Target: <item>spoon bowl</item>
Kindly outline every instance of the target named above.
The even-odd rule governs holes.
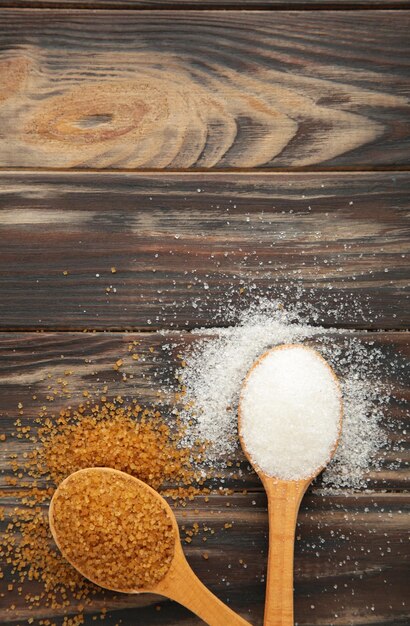
[[[92,582],[110,590],[125,593],[152,593],[161,595],[176,601],[185,606],[211,626],[249,626],[248,622],[235,613],[223,603],[204,586],[193,572],[185,558],[180,539],[178,525],[174,515],[167,502],[153,489],[145,483],[136,478],[117,470],[109,468],[86,468],[73,473],[60,484],[51,501],[49,511],[49,521],[51,532],[57,546],[71,565]],[[64,498],[70,497],[70,490],[77,498],[84,486],[84,481],[91,478],[95,482],[109,479],[116,490],[121,490],[126,479],[128,487],[135,488],[135,498],[142,493],[146,502],[150,502],[165,514],[168,525],[167,540],[173,546],[162,577],[153,584],[119,585],[110,583],[110,572],[106,571],[106,581],[103,574],[94,574],[76,558],[71,555],[76,552],[71,550],[62,531],[61,517],[64,505]],[[91,523],[85,515],[71,521],[75,526],[88,525],[87,532]],[[124,575],[129,577],[128,568]],[[84,507],[88,506],[85,500]]]
[[[266,589],[264,626],[293,626],[294,622],[293,599],[293,563],[295,532],[299,507],[305,492],[312,481],[324,468],[334,455],[338,445],[341,433],[343,409],[341,392],[338,378],[330,366],[316,350],[299,344],[285,344],[271,349],[264,353],[259,359],[255,361],[244,380],[238,407],[238,429],[240,442],[245,455],[259,476],[267,493],[269,521],[269,543],[268,566]],[[332,446],[323,462],[318,464],[308,475],[294,479],[289,479],[269,474],[261,468],[250,453],[244,435],[244,413],[243,409],[244,401],[244,393],[251,378],[257,367],[271,354],[281,350],[290,350],[295,348],[302,348],[317,357],[326,368],[327,373],[331,374],[339,400],[339,418],[337,432]]]

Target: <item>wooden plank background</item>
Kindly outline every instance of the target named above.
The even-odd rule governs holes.
[[[406,613],[401,605],[406,585],[406,564],[403,558],[403,535],[408,527],[407,498],[401,491],[405,487],[410,456],[409,417],[405,404],[409,399],[409,391],[396,381],[385,380],[394,386],[393,401],[386,429],[393,445],[398,437],[407,442],[396,470],[388,469],[399,453],[391,450],[384,459],[382,471],[371,473],[369,486],[375,493],[340,494],[322,497],[320,478],[309,491],[300,514],[296,554],[296,620],[299,625],[334,623],[405,624]],[[155,403],[160,387],[157,374],[168,378],[178,362],[176,355],[200,338],[184,332],[164,336],[159,333],[87,333],[8,333],[0,336],[0,413],[2,417],[2,431],[9,437],[0,461],[2,470],[0,484],[7,513],[12,516],[15,498],[6,496],[15,489],[7,485],[9,453],[17,454],[17,462],[34,446],[29,441],[16,443],[11,438],[17,403],[24,405],[24,424],[31,424],[49,393],[48,385],[68,368],[72,373],[69,378],[69,400],[57,396],[50,407],[55,413],[68,402],[74,406],[84,400],[83,390],[96,398],[107,383],[111,393]],[[178,516],[182,524],[197,521],[209,525],[217,531],[207,542],[208,562],[201,557],[204,547],[201,537],[195,538],[187,549],[188,558],[199,575],[222,599],[227,600],[254,624],[262,624],[267,521],[265,496],[260,482],[238,450],[233,460],[241,463],[242,476],[235,479],[226,470],[223,485],[234,490],[234,496],[213,496],[208,504],[201,496],[189,504],[187,517]],[[156,623],[154,606],[162,599],[151,596],[114,597],[112,593],[108,598],[108,606],[113,612],[113,624],[121,616],[126,624],[138,623],[145,624]],[[405,366],[410,356],[410,346],[405,333],[358,333],[362,340],[371,342],[384,351],[386,358],[399,359],[399,366]],[[177,624],[189,613],[176,606],[166,608],[158,623]],[[12,598],[15,604],[14,620],[25,620],[31,615],[22,598],[15,593]],[[161,348],[163,343],[178,343],[174,350],[175,362],[169,359]],[[128,352],[128,344],[138,340],[139,361],[133,361]],[[0,611],[0,623],[13,623],[4,606]],[[54,614],[50,609],[38,609],[35,616],[46,619]],[[88,610],[91,614],[101,606],[102,596],[97,596]],[[125,361],[120,373],[113,370],[112,365],[119,357]],[[358,610],[375,621],[356,621]],[[234,521],[233,529],[223,530],[224,523]],[[130,607],[148,607],[140,612],[132,612]],[[344,336],[334,339],[342,345]],[[240,558],[248,566],[244,569],[239,562]],[[199,620],[191,620],[188,624],[200,624]],[[128,383],[123,380],[124,371],[128,377]]]
[[[0,82],[4,85],[0,115],[0,167],[155,169],[197,169],[318,167],[399,167],[409,162],[409,15],[406,11],[356,12],[314,12],[156,12],[3,10],[0,15]]]
[[[409,0],[279,0],[139,0],[0,0],[0,7],[15,8],[92,9],[126,10],[135,9],[183,9],[222,10],[231,9],[262,10],[267,9],[282,10],[297,9],[310,10],[325,9],[329,10],[368,9],[380,10],[409,8]]]
[[[295,560],[295,618],[299,626],[310,626],[318,624],[377,624],[408,626],[406,599],[408,564],[403,559],[403,539],[408,529],[408,517],[404,513],[409,498],[405,494],[361,493],[350,497],[345,495],[326,497],[308,494],[303,501],[299,521]],[[266,548],[267,518],[265,493],[253,493],[248,495],[214,496],[206,504],[200,496],[185,509],[186,517],[178,516],[180,522],[187,524],[197,521],[210,524],[217,532],[207,541],[206,548],[210,558],[206,561],[202,558],[203,546],[201,540],[194,540],[185,550],[190,563],[203,582],[223,600],[256,626],[263,624],[264,583],[262,582],[266,564]],[[107,593],[95,597],[89,609],[87,623],[92,624],[91,615],[99,613],[105,600],[109,610],[105,623],[116,624],[120,618],[123,625],[150,624],[200,626],[202,622],[174,603],[168,603],[158,596],[146,595],[116,596]],[[1,624],[25,623],[33,614],[15,593],[10,596],[17,605],[12,615],[0,609]],[[56,621],[56,611],[36,609],[36,617]],[[226,520],[234,521],[233,528],[226,532],[221,528]],[[227,501],[230,505],[228,516],[225,511]],[[155,609],[159,605],[163,608],[160,612]],[[247,567],[239,563],[240,558]]]
[[[57,386],[48,379],[49,374],[58,379],[68,368],[72,373],[69,380],[70,396],[55,394],[51,409],[55,412],[65,407],[68,399],[74,406],[84,401],[83,390],[96,397],[102,394],[104,385],[108,384],[113,397],[118,394],[130,401],[135,394],[143,403],[156,404],[160,390],[165,412],[170,411],[173,405],[173,398],[164,396],[160,380],[173,380],[175,368],[180,361],[176,356],[207,335],[194,335],[185,331],[164,334],[160,332],[128,333],[8,333],[0,333],[0,413],[2,417],[2,432],[9,436],[14,429],[13,424],[16,408],[19,402],[23,403],[25,419],[31,422],[44,404],[44,397],[49,394],[49,385]],[[369,476],[369,488],[380,491],[386,490],[393,491],[405,488],[408,475],[407,469],[410,456],[406,443],[409,439],[409,433],[406,429],[410,421],[407,409],[410,393],[400,380],[394,380],[386,374],[384,382],[393,388],[392,403],[383,427],[391,441],[391,446],[382,457],[382,471],[372,472]],[[399,370],[407,368],[410,349],[407,333],[397,332],[370,333],[354,332],[355,336],[375,347],[380,348],[388,362],[397,361]],[[244,489],[261,491],[261,485],[255,474],[249,471],[248,465],[241,451],[237,449],[235,461],[240,461],[244,472],[243,478],[233,478],[230,471],[225,472],[225,486],[240,491]],[[17,459],[22,462],[22,454],[32,446],[29,442],[17,442],[11,451],[17,455]],[[134,362],[128,351],[128,344],[137,339],[140,360]],[[7,470],[8,458],[7,453],[3,458],[3,474],[0,478],[0,485],[7,490],[5,477],[12,474]],[[335,334],[333,341],[342,348],[349,334]],[[171,357],[162,350],[162,345],[176,343]],[[124,362],[120,372],[113,371],[113,365],[120,357]],[[391,472],[391,465],[395,460],[398,466]],[[400,439],[402,451],[395,449]],[[123,381],[123,373],[127,373],[128,381]],[[322,482],[318,479],[316,485],[319,490]]]
[[[0,429],[8,437],[0,446],[0,496],[7,513],[0,530],[5,528],[18,501],[8,485],[10,452],[20,459],[30,444],[10,437],[20,401],[24,403],[24,419],[31,423],[47,390],[47,377],[68,366],[73,371],[70,403],[81,401],[84,388],[97,395],[102,380],[108,381],[111,393],[153,403],[158,389],[157,374],[169,376],[174,365],[161,350],[165,328],[183,349],[199,339],[188,330],[222,323],[216,316],[228,293],[239,309],[263,291],[292,303],[297,283],[303,287],[306,305],[327,297],[344,304],[337,316],[323,305],[322,323],[352,329],[362,340],[374,343],[405,372],[409,356],[409,91],[409,3],[403,0],[118,0],[1,0],[0,5]],[[295,564],[295,616],[298,626],[408,626],[408,541],[409,387],[385,374],[394,394],[383,426],[390,441],[379,471],[370,471],[369,489],[323,496],[321,479],[312,486],[302,504],[297,533]],[[239,451],[240,477],[224,472],[224,485],[233,489],[231,496],[199,497],[176,515],[181,523],[208,522],[217,532],[207,541],[208,561],[202,558],[203,545],[199,537],[184,547],[190,562],[205,584],[256,626],[262,626],[267,542],[266,498],[258,480]],[[200,621],[179,606],[156,597],[99,594],[87,610],[86,626],[91,626],[105,602],[109,609],[105,625],[199,626]],[[41,608],[31,611],[15,591],[1,595],[12,576],[0,581],[0,623],[11,626],[48,619],[62,625],[62,612]],[[126,347],[135,338],[144,360],[128,362]],[[111,366],[122,355],[131,378],[126,382]],[[225,521],[235,521],[231,530],[221,529]],[[54,410],[64,406],[62,398],[55,398]]]
[[[408,258],[410,243],[409,205],[410,181],[409,173],[363,174],[254,174],[166,175],[62,173],[48,174],[17,173],[0,175],[2,216],[0,260],[7,270],[0,278],[0,327],[10,329],[127,329],[180,328],[215,324],[215,317],[233,283],[232,297],[242,307],[250,303],[248,297],[239,295],[240,286],[256,285],[262,293],[270,288],[284,299],[291,283],[313,290],[305,296],[313,303],[332,289],[332,296],[340,301],[354,294],[368,314],[364,323],[362,310],[355,306],[340,320],[331,307],[323,306],[323,323],[360,328],[406,328],[409,324]]]

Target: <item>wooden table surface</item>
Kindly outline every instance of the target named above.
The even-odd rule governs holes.
[[[227,291],[253,282],[256,289],[286,292],[296,273],[309,303],[331,291],[346,302],[345,313],[324,310],[323,324],[351,329],[405,367],[410,353],[409,335],[410,59],[409,3],[405,0],[81,0],[1,0],[0,19],[0,431],[10,435],[22,401],[26,416],[38,412],[37,400],[47,394],[47,375],[69,365],[75,380],[71,403],[81,400],[83,389],[94,385],[95,376],[110,381],[110,391],[148,403],[156,399],[155,374],[165,375],[173,368],[161,349],[163,329],[179,332],[178,341],[188,347],[194,340],[190,328],[215,325],[215,317]],[[295,560],[295,620],[301,626],[410,625],[408,547],[408,445],[405,452],[408,387],[391,379],[394,390],[388,421],[390,443],[380,471],[369,474],[369,489],[323,497],[318,480],[305,497],[300,511]],[[257,479],[239,454],[243,477],[225,477],[234,494],[190,501],[184,523],[210,521],[218,532],[207,542],[208,560],[201,558],[202,545],[194,539],[185,552],[196,573],[213,591],[256,626],[262,626],[267,542],[266,498]],[[151,595],[110,598],[105,624],[191,626],[201,622],[181,607]],[[62,623],[61,612],[43,608],[31,612],[17,592],[0,597],[0,623],[16,626],[32,618]],[[7,517],[0,525],[4,529],[18,501],[8,492],[10,446],[20,460],[28,444],[8,438],[0,453],[0,490]],[[127,353],[127,344],[135,338],[145,359],[128,365],[135,378],[125,381],[112,370],[113,359]],[[235,526],[226,533],[211,511],[228,507]],[[86,625],[100,612],[102,599],[98,595],[87,610]],[[209,298],[201,307],[204,279],[209,285]],[[352,302],[359,302],[369,313],[364,317]],[[393,449],[400,438],[402,452]]]

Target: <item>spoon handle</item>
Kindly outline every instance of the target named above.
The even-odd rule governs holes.
[[[298,511],[303,495],[311,480],[291,481],[284,481],[266,477],[262,477],[268,499],[269,525],[269,543],[268,566],[265,605],[264,626],[294,626],[293,595],[293,567],[295,533]]]
[[[187,608],[203,620],[210,626],[251,626],[248,622],[237,614],[205,587],[192,570],[186,560],[181,550],[174,560],[171,571],[164,581],[158,585],[156,591],[181,604]]]

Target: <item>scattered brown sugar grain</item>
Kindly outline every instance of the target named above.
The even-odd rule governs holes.
[[[124,473],[98,468],[82,470],[71,476],[59,487],[53,498],[51,511],[57,542],[64,556],[79,569],[82,574],[99,585],[121,591],[130,591],[140,588],[151,588],[161,581],[169,569],[174,554],[175,534],[173,523],[164,503],[156,497],[147,486]]]
[[[190,456],[192,451],[178,445],[181,435],[177,433],[171,433],[170,429],[164,422],[159,412],[144,410],[138,405],[126,405],[114,402],[107,401],[95,404],[88,402],[74,410],[62,410],[57,423],[53,421],[41,428],[40,437],[42,444],[30,457],[29,465],[39,467],[41,472],[49,475],[56,484],[77,470],[89,467],[109,467],[129,473],[157,489],[165,482],[177,483],[190,486],[194,479]]]

